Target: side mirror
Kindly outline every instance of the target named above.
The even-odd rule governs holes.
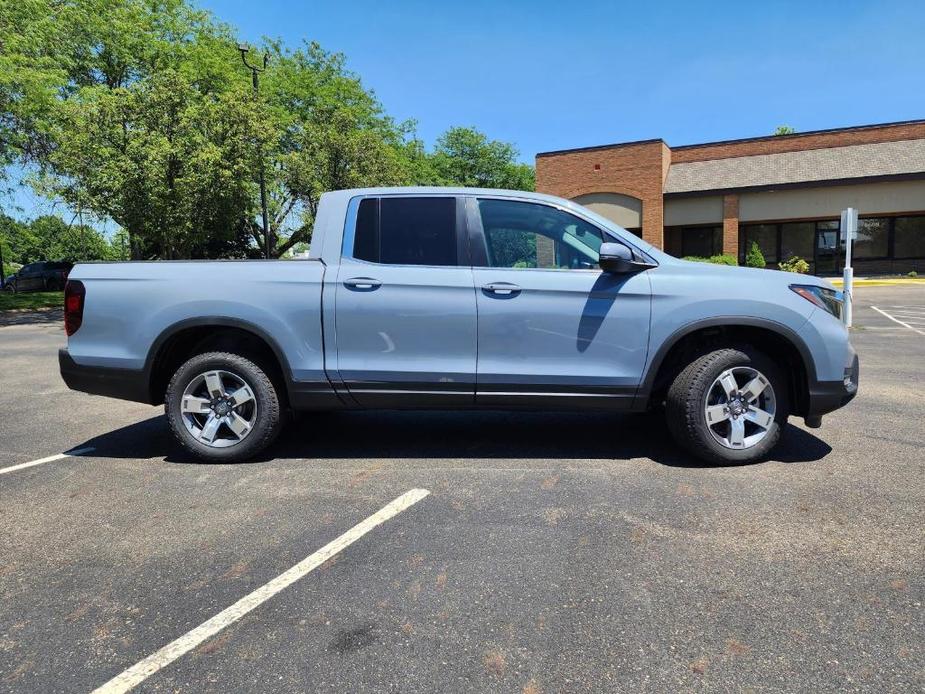
[[[636,260],[631,249],[623,244],[614,242],[606,242],[601,245],[599,252],[599,265],[604,271],[616,274],[625,274],[638,272],[656,267],[654,265]]]

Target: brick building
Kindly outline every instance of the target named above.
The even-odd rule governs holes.
[[[672,254],[706,256],[728,252],[743,261],[747,248],[757,241],[770,267],[795,255],[808,260],[815,274],[840,273],[845,255],[839,242],[838,221],[841,209],[855,206],[860,212],[859,235],[853,256],[857,274],[925,272],[925,120],[919,120],[672,147],[658,139],[540,153],[536,158],[537,190],[578,201]]]

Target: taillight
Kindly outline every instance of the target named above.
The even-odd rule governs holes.
[[[65,331],[67,336],[71,336],[80,328],[82,321],[86,291],[82,282],[75,280],[68,280],[65,287],[64,298],[64,313]]]

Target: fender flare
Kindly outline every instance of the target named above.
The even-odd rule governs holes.
[[[291,393],[293,381],[291,367],[283,352],[276,341],[262,328],[248,321],[224,316],[198,316],[178,321],[168,326],[156,337],[148,351],[145,361],[144,369],[145,379],[150,388],[156,358],[168,340],[184,330],[195,327],[223,327],[236,328],[252,333],[264,341],[270,348],[278,362],[286,385],[287,391]]]
[[[720,327],[751,327],[765,329],[773,332],[794,346],[800,355],[807,377],[807,388],[817,382],[815,364],[810,349],[796,331],[783,324],[764,318],[741,316],[718,316],[692,321],[679,328],[663,341],[650,362],[637,393],[636,402],[637,407],[646,407],[652,392],[656,377],[667,355],[683,338],[701,329]]]

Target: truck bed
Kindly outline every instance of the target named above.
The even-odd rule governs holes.
[[[294,381],[325,381],[322,321],[322,294],[325,266],[319,259],[299,260],[264,260],[121,262],[78,264],[68,279],[83,282],[86,290],[84,317],[80,330],[69,338],[68,351],[75,364],[137,371],[145,368],[159,342],[173,331],[197,324],[237,325],[272,337],[278,348],[288,356]]]

